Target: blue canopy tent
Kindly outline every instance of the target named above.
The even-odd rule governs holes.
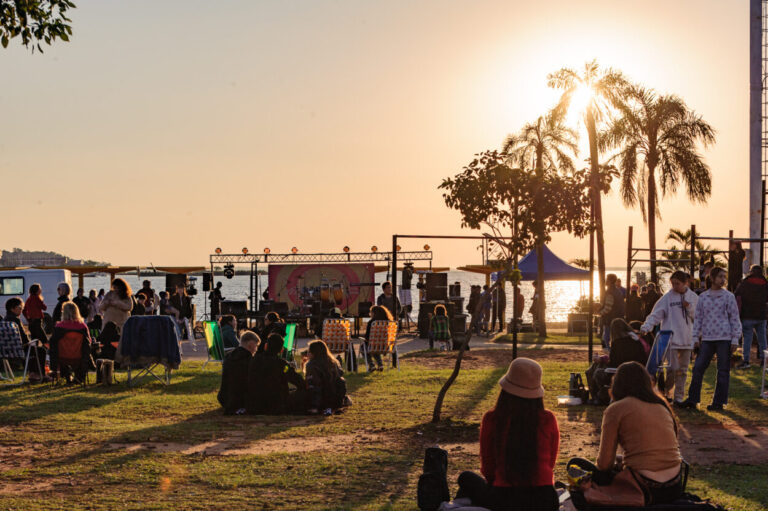
[[[590,278],[590,271],[572,266],[561,259],[556,255],[545,245],[543,247],[544,268],[543,275],[543,280],[572,281],[588,281]],[[518,262],[518,267],[522,275],[522,280],[527,281],[537,280],[538,276],[537,263],[537,253],[535,248]],[[492,280],[497,281],[502,271],[492,273]]]

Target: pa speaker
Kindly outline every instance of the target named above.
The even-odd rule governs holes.
[[[213,288],[213,273],[209,272],[204,272],[203,275],[203,291],[207,292],[212,290]]]
[[[233,315],[238,318],[245,317],[247,310],[247,301],[243,300],[242,301],[230,300],[225,300],[221,302],[221,315]]]
[[[451,334],[462,334],[466,333],[467,327],[467,314],[455,314],[451,320]]]
[[[448,299],[448,294],[447,273],[426,273],[426,301],[444,301]]]
[[[361,317],[368,317],[373,304],[371,302],[365,301],[367,302],[359,302],[358,305],[358,316]]]

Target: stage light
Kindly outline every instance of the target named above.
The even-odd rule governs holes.
[[[263,250],[264,254],[270,254],[270,249],[267,247],[266,246]]]
[[[378,249],[375,245],[371,247],[371,251],[374,253],[376,253]]]
[[[245,255],[249,254],[248,253],[248,249],[245,247],[242,248],[242,253]]]
[[[427,244],[425,244],[424,247],[423,247],[425,251],[429,251],[430,250],[430,246]]]
[[[235,273],[234,266],[234,265],[230,263],[225,265],[224,266],[224,276],[228,279],[232,279]]]
[[[401,246],[400,245],[396,245],[396,251],[400,252],[399,251],[401,250]]]
[[[221,254],[222,250],[220,247],[218,247],[215,249],[215,253],[217,254]]]
[[[292,247],[291,251],[294,255],[295,254],[298,252],[298,248],[294,246],[295,247]]]
[[[343,250],[345,253],[349,253],[350,252],[350,248],[349,246],[345,246],[344,245]]]

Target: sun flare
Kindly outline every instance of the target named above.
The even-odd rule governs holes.
[[[579,85],[574,91],[570,98],[569,115],[569,123],[577,123],[581,118],[594,96],[594,92],[591,87],[584,85]]]

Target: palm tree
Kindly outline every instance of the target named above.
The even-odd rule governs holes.
[[[564,90],[557,109],[565,112],[570,108],[573,97],[580,93],[586,96],[586,103],[583,115],[583,121],[587,131],[589,141],[591,177],[590,182],[594,220],[594,228],[597,240],[598,267],[601,299],[605,291],[605,276],[606,270],[604,236],[601,201],[600,169],[598,147],[598,124],[607,118],[608,109],[617,102],[623,90],[628,84],[621,72],[612,69],[600,70],[599,66],[595,60],[586,63],[581,73],[569,68],[563,68],[548,76],[548,87]]]
[[[698,240],[696,241],[693,259],[693,265],[689,262],[690,257],[691,235],[691,229],[684,230],[671,228],[666,238],[666,242],[673,242],[667,249],[661,251],[661,255],[664,261],[659,261],[657,265],[659,274],[663,274],[670,273],[678,269],[688,270],[692,265],[695,268],[700,267],[703,262],[711,259],[717,267],[725,267],[725,263],[712,246],[706,245]],[[678,252],[682,250],[687,252]]]
[[[652,281],[657,282],[656,267],[656,219],[661,219],[659,208],[659,196],[676,193],[680,183],[684,184],[688,198],[693,202],[704,203],[711,194],[711,171],[697,150],[698,141],[706,147],[715,142],[715,131],[709,124],[691,110],[680,97],[673,95],[657,95],[653,90],[638,86],[627,88],[625,99],[617,105],[620,115],[604,133],[603,144],[605,148],[620,148],[615,157],[618,161],[621,175],[621,192],[624,203],[629,206],[639,206],[648,229]]]
[[[577,151],[577,135],[575,131],[564,124],[562,111],[552,111],[544,116],[540,116],[536,122],[526,124],[517,135],[509,135],[504,142],[502,149],[509,159],[511,164],[518,164],[524,168],[528,162],[532,165],[537,177],[543,178],[547,172],[559,172],[569,173],[575,170],[571,154],[576,155]],[[542,338],[547,336],[545,313],[546,307],[544,278],[537,278],[537,288],[539,311],[538,333]],[[544,276],[543,242],[539,240],[536,244],[537,262],[537,275]],[[546,199],[537,193],[534,203],[539,204]],[[543,232],[543,229],[536,228],[535,232]]]

